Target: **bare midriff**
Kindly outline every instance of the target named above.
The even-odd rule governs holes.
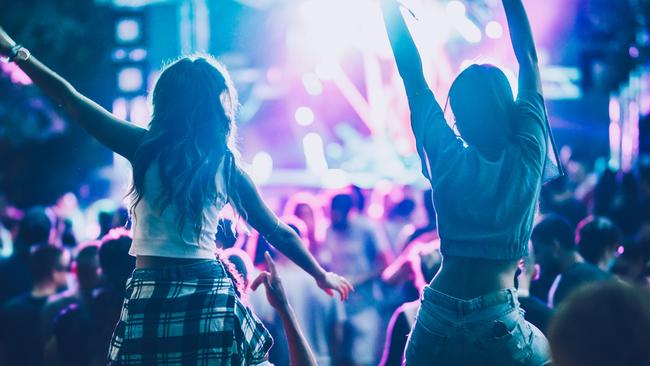
[[[473,299],[494,292],[514,287],[514,278],[519,260],[495,260],[444,256],[441,268],[431,283],[431,287],[435,290],[453,297],[465,300]]]
[[[147,256],[136,256],[136,268],[140,269],[149,268],[160,268],[172,266],[176,266],[192,264],[209,261],[211,259],[193,258],[175,258],[169,257]]]

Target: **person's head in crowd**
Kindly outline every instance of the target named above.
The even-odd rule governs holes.
[[[617,187],[617,183],[616,172],[609,168],[604,170],[599,178],[594,190],[594,201],[593,214],[600,216],[608,216],[611,212],[613,201],[616,195]]]
[[[113,216],[114,212],[102,211],[101,210],[98,214],[98,223],[100,227],[100,238],[107,234],[110,230],[112,227],[113,220]]]
[[[606,271],[607,271],[617,255],[620,244],[621,236],[619,228],[610,220],[604,217],[592,216],[580,222],[576,234],[576,241],[579,252],[586,261]]]
[[[587,206],[583,203],[575,199],[574,195],[569,186],[569,178],[565,176],[556,179],[544,185],[540,194],[540,211],[545,214],[555,213],[563,217],[569,221],[572,226],[576,226],[582,220],[586,218],[589,214]]]
[[[299,192],[289,197],[283,211],[283,216],[295,216],[304,222],[307,227],[307,231],[303,234],[312,241],[312,244],[321,240],[324,233],[323,230],[326,221],[322,210],[321,203],[318,197],[308,192]]]
[[[352,185],[351,187],[350,185],[350,190],[351,196],[353,200],[353,207],[361,214],[365,212],[366,202],[366,198],[362,188],[356,185]]]
[[[32,292],[40,294],[42,296],[49,296],[64,288],[67,283],[67,275],[70,264],[70,259],[68,253],[54,245],[45,244],[35,246],[30,254],[29,261],[30,271],[32,275],[33,285]]]
[[[93,360],[97,358],[98,349],[95,349],[96,325],[91,316],[91,312],[83,311],[77,304],[73,304],[63,310],[54,320],[54,325],[53,329],[56,342],[56,352],[58,360],[63,364],[67,366],[86,366],[91,364]]]
[[[120,228],[116,228],[111,230],[102,238],[99,250],[99,260],[103,282],[108,289],[122,293],[121,292],[125,291],[126,282],[135,268],[135,258],[129,254],[132,241],[131,235],[127,230]]]
[[[75,234],[73,230],[73,225],[72,220],[66,218],[63,222],[63,230],[61,234],[61,242],[64,247],[69,248],[74,248],[77,244],[77,240]]]
[[[94,244],[88,244],[78,252],[73,263],[73,267],[79,286],[82,291],[89,291],[100,285],[99,253],[99,247]]]
[[[469,145],[473,146],[484,153],[493,153],[502,150],[508,141],[512,128],[512,122],[514,117],[515,105],[512,89],[505,74],[498,67],[486,64],[480,65],[474,64],[463,71],[452,84],[449,93],[449,104],[454,115],[458,131],[463,140]]]
[[[331,203],[331,211],[330,213],[332,226],[334,230],[342,231],[347,229],[349,222],[349,217],[351,212],[354,207],[354,200],[352,196],[348,194],[337,194],[332,198]]]
[[[117,208],[113,214],[111,227],[113,228],[126,227],[128,230],[129,218],[129,212],[127,208],[122,206]]]
[[[40,207],[34,207],[26,212],[23,218],[19,221],[17,234],[14,243],[14,253],[17,255],[29,255],[31,246],[38,244],[48,244],[49,242],[52,228],[52,223],[44,208]]]
[[[536,259],[532,242],[529,242],[529,248],[528,255],[521,259],[515,280],[516,286],[521,297],[522,296],[528,296],[530,289],[531,283],[539,278],[540,272],[540,266],[536,263]]]
[[[616,282],[591,285],[579,290],[568,298],[565,304],[560,307],[550,326],[549,337],[554,364],[560,366],[627,366],[650,365],[650,315],[650,294],[647,289],[631,286]]]
[[[416,206],[415,202],[410,198],[404,198],[391,208],[388,213],[388,219],[393,220],[408,220],[415,210]]]
[[[541,268],[542,275],[549,275],[555,277],[556,274],[565,270],[567,265],[572,263],[577,253],[576,246],[574,241],[575,235],[574,229],[568,221],[559,215],[550,214],[543,217],[534,227],[531,237],[535,257]]]
[[[620,252],[613,264],[610,271],[621,279],[630,283],[648,284],[646,278],[650,275],[647,271],[646,265],[647,261],[642,249],[639,244],[633,241],[623,242],[623,246],[619,248]]]

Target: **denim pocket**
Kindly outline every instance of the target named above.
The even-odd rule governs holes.
[[[477,340],[477,345],[479,352],[479,357],[484,360],[484,364],[505,366],[512,365],[526,365],[532,354],[532,343],[533,333],[531,328],[518,311],[514,311],[506,315],[487,324],[480,333],[483,336]]]
[[[419,319],[414,326],[409,338],[405,352],[406,365],[410,366],[427,365],[431,365],[434,360],[443,364],[442,359],[444,358],[441,351],[446,348],[448,338],[431,329],[437,328],[431,324],[425,324]]]

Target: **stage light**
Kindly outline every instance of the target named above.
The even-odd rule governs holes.
[[[125,67],[118,72],[118,86],[121,91],[124,92],[130,93],[139,91],[143,89],[144,80],[143,73],[141,69],[136,67]]]
[[[126,44],[136,43],[140,41],[141,37],[141,23],[140,19],[134,18],[124,18],[116,21],[116,37],[117,43]]]
[[[113,102],[112,111],[113,115],[114,115],[118,118],[125,120],[128,118],[128,109],[127,100],[124,98],[116,98]]]
[[[302,126],[306,126],[311,125],[314,121],[314,117],[315,119],[314,113],[311,108],[305,106],[301,106],[296,110],[295,115],[295,119],[298,124]]]
[[[250,173],[252,178],[256,183],[261,184],[268,182],[272,174],[273,168],[273,161],[271,156],[268,152],[260,151],[253,157],[251,169]]]
[[[454,0],[447,3],[447,13],[451,16],[456,18],[465,17],[466,13],[466,8],[464,4],[460,1],[459,1]]]
[[[340,189],[349,186],[351,182],[348,176],[347,172],[340,169],[329,169],[324,173],[322,180],[322,184],[324,188],[329,189]]]
[[[337,63],[333,61],[324,61],[316,65],[315,73],[321,80],[326,81],[333,80],[336,75],[339,69],[339,67]]]
[[[316,133],[308,133],[303,139],[303,147],[306,161],[307,169],[317,174],[323,174],[328,168],[328,164],[325,157],[323,141],[320,135]]]
[[[485,32],[488,37],[492,39],[499,39],[503,37],[504,31],[503,27],[500,22],[495,21],[491,21],[486,25],[485,30]]]
[[[141,48],[137,48],[132,50],[129,52],[129,59],[134,62],[140,62],[145,60],[147,56],[147,52],[145,49]]]
[[[321,95],[323,91],[323,87],[322,83],[319,78],[315,73],[310,72],[303,75],[302,80],[303,85],[306,89],[307,93],[313,96],[317,96]]]
[[[145,127],[149,121],[150,117],[150,111],[147,99],[145,96],[139,96],[132,99],[130,105],[130,121],[141,127]]]

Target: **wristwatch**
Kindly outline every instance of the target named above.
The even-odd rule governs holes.
[[[31,54],[30,51],[21,45],[18,44],[11,48],[10,55],[8,59],[8,62],[22,61],[26,61],[30,58]]]

